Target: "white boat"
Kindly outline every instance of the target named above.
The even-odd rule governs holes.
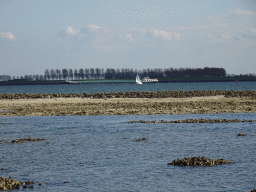
[[[142,83],[140,79],[138,74],[137,73],[136,80],[136,84],[142,84]]]
[[[158,83],[159,82],[158,79],[151,79],[148,77],[144,77],[144,79],[140,82],[145,83]]]
[[[66,84],[76,84],[78,83],[70,80],[66,80],[61,83]]]

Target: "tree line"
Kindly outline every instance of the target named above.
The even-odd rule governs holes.
[[[185,77],[203,77],[201,76],[210,77],[217,77],[226,76],[226,70],[222,68],[212,68],[206,67],[204,68],[178,68],[180,69],[175,68],[161,69],[163,68],[148,69],[150,68],[140,70],[128,68],[117,69],[111,68],[107,68],[106,70],[99,68],[85,68],[87,69],[80,68],[79,70],[65,69],[59,70],[61,69],[50,69],[52,70],[46,69],[44,75],[45,80],[54,80],[69,79],[73,80],[92,79],[131,79],[135,78],[138,73],[140,77],[159,78]]]
[[[102,68],[90,68],[82,69],[84,68],[76,69],[65,69],[67,68],[61,69],[47,69],[44,71],[44,75],[29,75],[12,77],[8,75],[0,75],[0,81],[16,79],[23,79],[31,81],[36,80],[63,80],[68,79],[73,80],[96,79],[134,79],[138,73],[140,77],[159,78],[171,78],[194,77],[209,77],[240,76],[255,76],[255,74],[241,75],[243,74],[237,75],[227,75],[225,68],[214,68],[206,67],[204,68],[170,68],[164,69],[160,68],[150,69],[149,68],[140,70],[128,68],[116,69],[112,68],[108,68],[105,70]]]

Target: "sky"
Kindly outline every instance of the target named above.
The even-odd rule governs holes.
[[[22,76],[27,75],[43,75],[46,69],[115,68],[149,69],[162,68],[191,68],[220,67],[225,68],[228,74],[256,74],[256,0],[131,0],[127,1],[121,0],[0,0],[0,75]]]

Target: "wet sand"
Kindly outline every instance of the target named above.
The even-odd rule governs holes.
[[[166,114],[204,114],[227,113],[256,113],[256,101],[255,97],[245,97],[237,95],[231,97],[227,97],[223,95],[219,95],[215,96],[190,97],[184,98],[109,98],[104,97],[97,99],[90,97],[78,97],[66,98],[61,97],[51,98],[30,98],[28,97],[24,99],[20,98],[16,99],[0,99],[0,116],[51,116],[74,115],[143,115]]]

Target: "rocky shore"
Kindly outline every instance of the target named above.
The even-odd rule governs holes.
[[[201,90],[197,91],[170,91],[152,92],[148,91],[138,92],[113,92],[95,93],[91,94],[85,93],[78,94],[72,93],[67,94],[57,93],[53,93],[31,94],[23,93],[17,94],[0,94],[0,99],[25,99],[48,98],[89,98],[94,99],[117,98],[180,98],[199,97],[214,96],[223,95],[226,97],[243,97],[256,99],[256,90],[241,91],[223,90]]]
[[[219,123],[236,122],[256,122],[256,120],[248,120],[232,119],[187,119],[183,120],[167,121],[162,120],[158,121],[154,120],[150,121],[149,120],[147,121],[143,120],[133,121],[123,122],[126,123]]]
[[[229,91],[221,90],[219,91],[173,91],[151,92],[126,92],[104,93],[86,94],[88,93],[78,94],[50,94],[46,93],[42,94],[0,94],[0,116],[50,116],[73,115],[144,115],[167,114],[192,114],[237,113],[256,113],[256,91]]]
[[[194,157],[188,158],[190,157],[185,157],[182,159],[173,160],[172,162],[167,164],[168,165],[185,166],[212,166],[217,165],[228,164],[232,163],[232,162],[228,160],[220,159],[212,160],[211,158],[207,158],[203,156],[204,157],[198,156],[200,157]]]

